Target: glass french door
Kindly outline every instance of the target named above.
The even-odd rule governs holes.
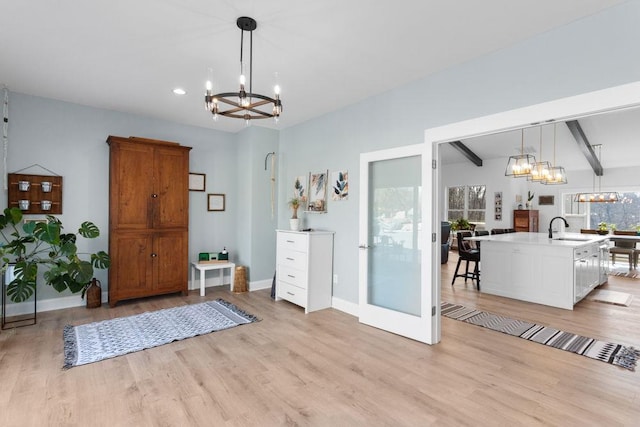
[[[431,208],[431,153],[426,151],[425,144],[416,145],[360,154],[360,179],[359,282],[359,318],[360,322],[426,343],[434,343],[432,308],[434,299],[431,284],[431,267],[432,241],[430,232],[432,215]]]

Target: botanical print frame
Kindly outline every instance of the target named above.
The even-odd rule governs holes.
[[[301,200],[303,207],[308,197],[308,177],[302,175],[300,176],[296,176],[294,180],[293,191],[293,196]]]
[[[501,221],[502,219],[502,192],[495,192],[494,195],[494,217],[496,221]]]
[[[204,192],[206,189],[206,174],[200,173],[193,173],[189,172],[189,191],[197,191]]]
[[[342,171],[335,171],[331,173],[331,184],[332,182],[331,199],[334,201],[348,200],[348,170]]]
[[[308,211],[313,212],[326,212],[327,186],[328,170],[323,172],[309,174],[309,192]]]
[[[211,194],[211,193],[207,195],[207,211],[225,211],[225,194]]]

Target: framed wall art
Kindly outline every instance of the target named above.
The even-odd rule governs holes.
[[[494,218],[497,222],[502,220],[502,192],[495,192],[494,195]]]
[[[540,195],[539,198],[538,204],[542,206],[543,205],[554,205],[554,196],[552,195]]]
[[[308,190],[307,191],[308,182],[307,184],[308,177],[304,176],[296,176],[294,180],[293,191],[293,196],[299,199],[304,202],[306,202],[307,198]]]
[[[208,201],[207,206],[208,211],[225,211],[225,194],[208,194],[207,201]]]
[[[189,191],[197,191],[204,192],[206,189],[206,174],[198,173],[189,173]]]
[[[335,171],[331,173],[331,200],[335,201],[348,200],[348,171],[344,170],[342,171]]]
[[[309,188],[308,211],[311,212],[326,212],[327,189],[328,171],[315,173],[309,173]]]

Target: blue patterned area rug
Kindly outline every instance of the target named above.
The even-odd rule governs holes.
[[[64,369],[95,362],[177,341],[258,321],[256,317],[245,312],[234,305],[222,299],[218,300],[166,309],[76,326],[66,325],[63,332],[64,346]]]
[[[506,317],[442,301],[441,308],[441,314],[447,317],[525,339],[552,347],[560,349],[635,371],[636,362],[640,356],[640,350],[634,348],[581,336],[549,327]]]

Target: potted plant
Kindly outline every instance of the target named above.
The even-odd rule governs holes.
[[[527,196],[526,208],[529,209],[532,207],[532,201],[534,197],[535,193],[528,191]]]
[[[451,226],[451,231],[467,230],[471,229],[471,225],[468,220],[464,218],[460,218],[460,219],[452,221]]]
[[[597,232],[598,234],[605,235],[609,233],[609,229],[607,223],[605,222],[600,222],[598,225]]]
[[[92,280],[94,268],[104,269],[110,266],[110,256],[104,251],[87,254],[79,253],[76,244],[77,236],[91,239],[99,236],[100,232],[96,225],[87,221],[82,223],[77,233],[62,233],[63,226],[60,220],[53,216],[47,216],[44,222],[23,222],[22,213],[18,208],[7,208],[0,217],[0,254],[4,271],[9,263],[14,263],[14,279],[6,285],[7,296],[14,302],[22,302],[31,297],[36,289],[36,281],[41,267],[45,270],[43,276],[46,284],[52,286],[58,293],[68,289],[73,293],[81,292],[83,297]],[[81,254],[90,259],[88,260],[81,259]]]
[[[301,199],[295,196],[289,200],[288,203],[292,210],[292,216],[290,220],[290,229],[297,232],[300,228],[300,221],[297,215],[297,211],[301,204]]]

